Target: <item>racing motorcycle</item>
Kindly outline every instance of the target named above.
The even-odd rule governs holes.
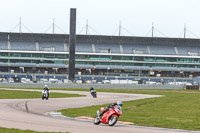
[[[47,90],[43,90],[42,93],[42,100],[46,99],[47,100],[48,100],[50,91],[48,92]]]
[[[103,114],[104,115],[100,117],[99,114],[99,110],[97,110],[97,116],[94,120],[94,124],[97,125],[101,124],[99,123],[109,124],[107,125],[111,126],[115,125],[120,115],[122,115],[122,111],[121,106],[117,105],[116,104],[113,108],[109,108],[109,110]],[[101,108],[101,112],[102,112],[106,110],[105,108]]]
[[[91,90],[90,92],[93,97],[93,98],[97,98],[97,94],[95,90]]]

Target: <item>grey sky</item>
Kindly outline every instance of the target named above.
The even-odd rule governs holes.
[[[22,19],[22,23],[28,27],[32,32],[44,33],[52,23],[54,17],[55,18],[55,22],[61,29],[67,33],[69,33],[69,16],[70,8],[77,8],[77,34],[83,29],[86,24],[86,20],[88,19],[88,25],[94,29],[102,35],[113,35],[119,25],[119,21],[121,20],[121,25],[127,30],[131,33],[136,36],[147,36],[147,34],[150,30],[153,21],[156,29],[157,29],[167,36],[170,37],[183,37],[182,31],[183,33],[184,23],[187,23],[187,28],[199,37],[200,37],[200,30],[199,26],[200,22],[200,0],[97,0],[30,0],[0,0],[1,4],[0,13],[1,11],[0,18],[1,23],[0,28],[0,32],[7,32],[12,30],[19,22],[19,17],[23,18]],[[189,38],[195,38],[195,36],[188,32]],[[97,34],[90,29],[89,29],[89,34]],[[63,32],[56,28],[56,33],[63,33]],[[124,35],[130,35],[126,31],[122,30]],[[165,36],[157,32],[156,32],[156,36]],[[27,30],[23,28],[22,31],[27,32]],[[20,30],[16,29],[13,31],[17,32]],[[85,34],[85,30],[80,33]],[[51,28],[48,32],[52,32]],[[118,31],[114,34],[117,35]]]

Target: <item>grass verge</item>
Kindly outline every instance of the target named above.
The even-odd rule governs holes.
[[[37,98],[41,98],[41,94],[42,96],[41,92],[26,91],[10,90],[0,90],[0,99],[24,99]],[[57,98],[72,97],[78,97],[83,96],[85,95],[74,94],[58,93],[51,92],[50,94],[50,98]]]
[[[23,130],[11,128],[10,130],[10,128],[6,128],[0,127],[0,133],[62,133],[60,132],[40,132],[29,130]],[[65,132],[63,133],[67,133],[69,132]]]
[[[148,94],[152,94],[165,95],[165,97],[147,99],[132,101],[124,102],[123,107],[123,115],[118,120],[132,122],[136,125],[143,126],[145,126],[160,127],[178,129],[195,130],[200,130],[200,94],[196,91],[175,91],[167,90],[169,91],[157,90],[127,90],[114,89],[110,90],[105,90],[108,92],[129,93]],[[96,115],[96,110],[100,110],[100,107],[104,107],[108,105],[107,103],[106,105],[94,106],[87,107],[81,108],[77,108],[71,109],[61,110],[62,114],[70,117],[85,116],[95,117]]]

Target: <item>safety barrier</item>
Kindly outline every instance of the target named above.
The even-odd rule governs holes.
[[[186,86],[184,85],[150,85],[140,84],[136,85],[130,84],[87,84],[69,83],[48,83],[49,88],[87,88],[89,89],[91,87],[102,89],[185,89]],[[2,83],[1,82],[0,87],[22,87],[27,88],[25,87],[38,88],[43,88],[45,84],[41,83]]]

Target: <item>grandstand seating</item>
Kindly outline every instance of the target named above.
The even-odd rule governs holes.
[[[0,41],[0,50],[8,50],[8,41]]]
[[[84,44],[77,43],[76,46],[76,52],[87,52],[92,53],[93,52],[92,49],[92,44],[88,44],[84,43]],[[68,47],[67,49],[69,49]],[[69,48],[69,45],[68,46]]]
[[[188,55],[188,52],[195,52],[199,53],[200,51],[200,47],[196,46],[178,46],[177,48],[180,56],[181,55]]]
[[[35,42],[33,42],[25,41],[27,42],[23,41],[18,42],[20,41],[13,41],[11,42],[10,43],[10,49],[13,50],[28,51],[36,51],[36,46]]]
[[[156,45],[150,45],[151,54],[156,54],[163,55],[161,54],[170,55],[175,55],[176,54],[175,51],[174,47],[172,46]]]
[[[62,42],[55,42],[41,41],[43,42],[38,42],[39,50],[40,51],[51,51],[51,50],[57,52],[64,52],[64,43]],[[36,44],[35,42],[27,41],[11,41],[10,44],[11,44],[10,47],[11,50],[30,51],[36,51]],[[149,45],[150,50],[150,54],[165,55],[176,55],[176,53],[174,47],[174,46],[154,45]],[[125,44],[122,45],[122,46],[124,54],[134,54],[134,49],[136,52],[141,52],[141,54],[149,54],[148,50],[147,49],[147,45]],[[116,44],[94,44],[96,53],[102,53],[101,49],[102,50],[106,50],[110,49],[110,52],[113,53],[121,53],[120,49],[120,45]],[[179,45],[181,46],[177,46],[177,48],[179,55],[189,55],[188,52],[192,52],[200,54],[200,47],[194,46],[183,46]],[[86,43],[77,43],[76,46],[76,52],[86,52],[93,53],[92,46],[92,44]],[[6,41],[1,40],[0,43],[0,50],[8,50],[8,42]],[[69,51],[69,44],[67,44],[67,51]],[[46,50],[49,48],[54,48],[50,50],[48,50]]]
[[[133,54],[133,50],[140,51],[142,51],[146,54],[148,54],[147,46],[145,45],[140,45],[132,44],[134,45],[130,44],[123,44],[123,50],[125,54]]]
[[[38,42],[39,46],[39,51],[49,51],[54,52],[52,51],[57,52],[64,52],[64,43],[62,42]]]
[[[118,44],[95,44],[95,52],[98,53],[102,53],[103,50],[107,50],[110,49],[110,53],[120,53],[120,45]],[[109,53],[108,51],[107,53]]]

